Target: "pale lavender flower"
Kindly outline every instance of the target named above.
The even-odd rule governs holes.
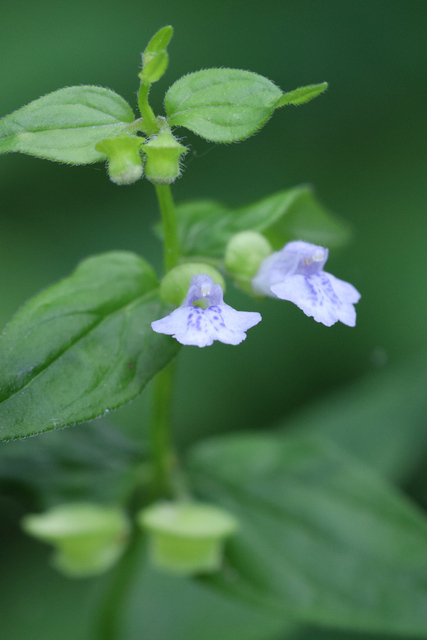
[[[193,345],[201,347],[212,345],[214,340],[218,340],[224,343],[236,345],[243,341],[246,337],[246,331],[261,321],[261,315],[256,312],[239,312],[223,302],[223,292],[220,285],[215,285],[213,280],[209,276],[202,274],[192,278],[187,295],[182,305],[167,316],[150,324],[155,332],[171,335],[184,345]]]
[[[328,249],[302,241],[295,241],[287,244],[281,251],[273,253],[262,262],[257,274],[252,281],[252,285],[255,292],[262,295],[267,295],[290,301],[297,305],[304,313],[327,326],[330,326],[339,321],[349,326],[355,326],[356,316],[354,305],[361,297],[358,291],[350,284],[336,278],[322,269],[328,259]]]

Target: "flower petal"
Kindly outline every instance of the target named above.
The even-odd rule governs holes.
[[[212,306],[205,309],[199,307],[187,306],[180,307],[164,318],[153,322],[151,326],[155,332],[171,335],[183,345],[192,345],[202,347],[211,345],[215,339],[224,343],[236,345],[243,341],[246,337],[245,331],[260,322],[261,318],[260,313],[250,312],[239,312],[225,304]]]
[[[243,341],[246,337],[246,331],[260,322],[262,318],[260,314],[256,312],[241,312],[235,310],[227,304],[223,303],[224,304],[211,306],[205,310],[205,314],[210,323],[214,338],[226,344],[231,344],[236,345]]]
[[[214,339],[205,315],[204,310],[198,307],[186,306],[181,306],[166,317],[151,323],[152,329],[157,332],[172,336],[184,345],[192,345],[201,347],[211,345]]]
[[[251,282],[254,292],[259,295],[271,295],[271,286],[283,281],[285,277],[295,272],[298,265],[298,258],[293,254],[288,254],[282,250],[272,254],[263,260],[257,273]]]
[[[320,271],[319,273],[307,276],[301,275],[288,276],[284,281],[271,287],[271,291],[279,298],[293,302],[307,315],[313,317],[316,321],[328,326],[340,321],[349,326],[355,326],[356,320],[356,314],[353,304],[360,299],[360,295],[352,285],[336,278],[330,274]]]
[[[327,273],[326,275],[328,276],[335,291],[338,297],[344,302],[355,304],[361,299],[361,295],[354,286],[349,283],[344,281],[337,278],[331,274]]]

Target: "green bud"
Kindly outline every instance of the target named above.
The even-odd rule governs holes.
[[[108,171],[110,179],[115,183],[119,185],[123,185],[132,184],[142,177],[143,173],[143,167],[140,149],[144,139],[141,137],[123,135],[103,140],[97,143],[95,149],[100,152],[106,154],[108,161]]]
[[[145,175],[153,184],[171,184],[180,174],[180,158],[188,149],[179,143],[169,130],[164,130],[143,145],[142,149],[146,155]]]
[[[160,294],[163,300],[176,306],[180,306],[187,294],[191,279],[195,276],[200,274],[204,274],[212,278],[215,284],[220,284],[224,293],[225,289],[225,283],[223,278],[219,272],[214,268],[206,264],[200,263],[185,263],[170,270],[163,279],[160,286]]]
[[[144,57],[144,66],[140,76],[143,83],[152,84],[161,78],[164,74],[167,68],[169,59],[166,50],[161,52],[152,54],[146,54]]]
[[[87,503],[73,503],[53,508],[49,511],[39,515],[28,515],[23,519],[22,524],[24,531],[30,535],[42,541],[52,544],[55,548],[55,553],[52,559],[53,565],[61,572],[71,577],[81,577],[99,574],[109,569],[119,558],[127,541],[129,526],[125,516],[118,509]]]
[[[262,261],[271,254],[273,250],[267,239],[259,233],[251,231],[244,231],[233,236],[227,246],[225,256],[225,265],[228,272],[239,287],[246,292],[253,295],[251,280],[256,274]]]
[[[236,531],[237,523],[235,518],[223,510],[210,505],[199,503],[164,503],[153,504],[138,515],[139,524],[150,533],[150,548],[151,558],[154,565],[169,571],[188,575],[203,572],[212,572],[220,569],[222,559],[224,539]]]
[[[145,84],[151,84],[159,80],[164,74],[168,65],[168,58],[167,47],[173,34],[173,29],[170,25],[161,29],[152,37],[143,54],[143,68],[139,75],[141,81]]]

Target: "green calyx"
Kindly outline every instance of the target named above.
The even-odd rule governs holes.
[[[135,182],[143,176],[143,163],[140,153],[140,149],[144,139],[140,137],[124,135],[103,140],[95,146],[96,151],[103,153],[107,156],[109,177],[115,183],[119,185],[127,185]]]
[[[223,551],[224,539],[234,533],[238,525],[236,519],[225,511],[211,505],[190,502],[176,503],[165,502],[155,504],[141,512],[138,517],[139,524],[149,532],[151,557],[153,564],[170,572],[185,574],[189,575],[204,572],[213,572],[220,569]]]
[[[180,306],[187,294],[191,280],[194,276],[202,274],[209,276],[213,280],[215,284],[219,284],[224,292],[225,290],[225,283],[221,274],[214,268],[206,264],[200,263],[185,263],[170,270],[163,279],[160,286],[160,294],[163,300],[175,306]]]
[[[37,539],[52,544],[55,548],[55,553],[53,557],[53,564],[59,571],[71,577],[81,577],[99,574],[107,570],[118,560],[125,546],[129,531],[129,526],[127,520],[122,512],[115,508],[86,503],[73,503],[56,507],[45,513],[37,515],[29,515],[24,518],[22,524],[24,531]]]
[[[141,147],[146,156],[145,175],[152,183],[160,185],[165,184],[171,184],[180,174],[180,158],[187,152],[187,148],[179,143],[169,130],[163,130]]]
[[[225,260],[225,264],[227,271],[233,279],[236,284],[245,292],[253,295],[251,281],[258,271],[261,262],[271,254],[273,250],[267,239],[262,235],[253,231],[244,231],[233,236],[226,247]]]

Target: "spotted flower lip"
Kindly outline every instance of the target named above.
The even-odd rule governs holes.
[[[192,345],[202,347],[212,345],[215,339],[226,344],[237,345],[246,338],[246,331],[260,322],[262,318],[258,312],[243,312],[237,311],[223,302],[223,291],[219,284],[215,285],[214,281],[207,275],[201,274],[192,278],[187,295],[182,305],[167,316],[150,324],[155,332],[171,335],[183,345]]]
[[[323,247],[302,241],[294,241],[287,244],[281,251],[273,253],[262,262],[257,274],[251,282],[255,293],[290,301],[297,305],[304,313],[327,326],[331,326],[338,321],[352,327],[356,325],[356,312],[354,306],[359,300],[361,296],[354,286],[322,270],[328,258],[328,249]]]

